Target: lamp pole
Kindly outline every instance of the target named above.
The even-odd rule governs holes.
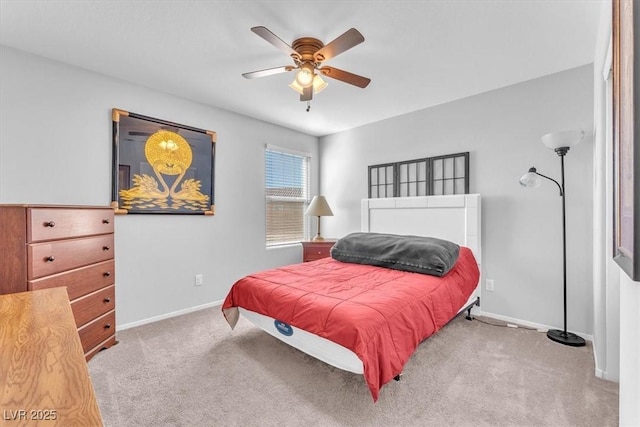
[[[321,221],[321,216],[318,215],[317,218],[317,232],[316,236],[311,240],[314,241],[323,241],[324,239],[321,235],[321,225],[320,219]]]
[[[566,235],[566,211],[565,188],[564,158],[566,151],[561,152],[563,153],[557,152],[561,160],[561,181],[562,203],[562,219],[563,241],[563,280],[564,320],[564,335],[567,336],[567,272]]]
[[[561,181],[560,190],[562,198],[562,227],[563,249],[563,311],[564,315],[563,322],[563,331],[551,329],[547,332],[548,338],[556,342],[571,346],[585,346],[585,340],[577,335],[567,331],[567,260],[566,237],[566,214],[565,183],[564,158],[570,147],[562,147],[554,149],[561,160]]]

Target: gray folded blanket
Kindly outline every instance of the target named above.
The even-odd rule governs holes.
[[[448,273],[458,259],[460,246],[447,240],[430,237],[359,232],[350,234],[337,241],[331,250],[331,257],[339,261],[385,267],[393,269],[432,275],[441,277]]]

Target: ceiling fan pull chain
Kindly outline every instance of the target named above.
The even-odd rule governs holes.
[[[309,112],[311,107],[310,105],[310,101],[307,101],[307,105],[306,112]]]

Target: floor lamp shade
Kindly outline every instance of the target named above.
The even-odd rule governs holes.
[[[564,158],[571,147],[580,142],[584,136],[584,132],[580,130],[578,131],[563,131],[546,134],[542,137],[542,141],[548,148],[553,149],[560,158],[561,162],[561,178],[560,182],[538,172],[535,167],[531,167],[520,179],[520,184],[526,187],[540,187],[542,177],[555,183],[559,190],[562,201],[562,219],[563,289],[564,319],[564,330],[550,329],[547,333],[548,338],[554,341],[565,345],[574,346],[585,346],[585,340],[573,333],[567,331],[567,259],[566,236],[566,228],[565,177]]]
[[[541,183],[540,177],[537,173],[536,167],[531,167],[528,172],[523,175],[519,180],[521,185],[527,187],[535,188],[540,187]]]
[[[583,139],[584,135],[584,131],[580,130],[564,130],[566,131],[561,131],[549,133],[541,137],[541,139],[544,145],[551,149],[556,150],[560,148],[567,147],[569,148],[579,143]]]
[[[333,216],[331,209],[324,196],[314,196],[314,197],[305,212],[305,215],[310,216],[317,216],[317,232],[316,236],[311,240],[315,241],[320,241],[324,240],[320,232],[320,216]]]

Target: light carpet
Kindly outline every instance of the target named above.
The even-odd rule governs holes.
[[[374,403],[362,376],[336,369],[280,342],[241,318],[235,330],[231,331],[218,308],[200,311],[119,332],[119,344],[95,356],[88,365],[105,424],[109,427],[144,426],[596,426],[614,426],[618,424],[618,384],[595,377],[592,347],[569,347],[552,342],[541,332],[492,326],[460,316],[420,345],[405,367],[402,380],[390,382],[382,388],[379,401]]]

